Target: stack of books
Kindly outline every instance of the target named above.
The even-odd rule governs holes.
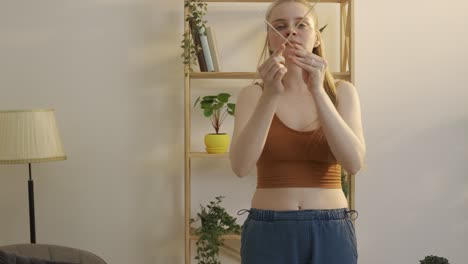
[[[194,42],[195,46],[203,48],[201,52],[197,54],[198,64],[201,72],[221,72],[222,70],[220,62],[215,33],[212,27],[208,26],[204,27],[197,32],[192,22],[190,24],[192,38]]]

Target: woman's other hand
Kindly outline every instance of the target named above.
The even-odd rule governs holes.
[[[261,65],[258,68],[259,74],[263,81],[264,85],[264,92],[270,93],[274,95],[282,94],[284,91],[284,87],[282,83],[282,79],[287,70],[285,66],[285,59],[282,54],[285,49],[285,44],[283,44]]]
[[[323,84],[328,63],[325,59],[313,53],[306,50],[299,45],[295,44],[295,49],[291,49],[292,54],[288,56],[296,65],[303,69],[303,78],[307,85],[310,91],[313,92],[317,89],[323,89]]]

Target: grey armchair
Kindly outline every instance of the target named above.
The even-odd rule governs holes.
[[[19,256],[26,257],[32,257],[41,259],[46,260],[66,262],[74,263],[79,264],[107,264],[103,259],[96,255],[87,251],[73,248],[55,245],[41,244],[14,244],[16,245],[0,246],[0,250],[2,250],[9,253],[13,253]]]

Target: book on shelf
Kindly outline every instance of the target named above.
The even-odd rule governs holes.
[[[200,36],[196,29],[193,21],[191,20],[189,20],[190,31],[191,33],[194,44],[197,47],[202,47],[201,44]],[[206,62],[204,57],[204,53],[202,51],[198,53],[197,54],[197,58],[199,67],[201,72],[205,72],[207,71],[207,67]]]
[[[213,62],[209,44],[205,27],[202,27],[200,30],[199,34],[202,48],[205,60],[207,67],[207,71],[209,72],[213,72],[214,70]]]
[[[217,46],[217,42],[215,32],[212,26],[207,26],[206,29],[206,33],[210,50],[210,52],[213,64],[214,70],[216,72],[221,72],[222,68],[220,62],[219,54]]]

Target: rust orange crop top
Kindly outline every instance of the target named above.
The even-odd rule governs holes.
[[[328,143],[321,127],[311,131],[298,131],[286,126],[275,113],[273,118],[262,153],[257,162],[257,188],[309,187],[330,188],[342,188],[341,183],[341,167],[337,162],[329,147]]]

